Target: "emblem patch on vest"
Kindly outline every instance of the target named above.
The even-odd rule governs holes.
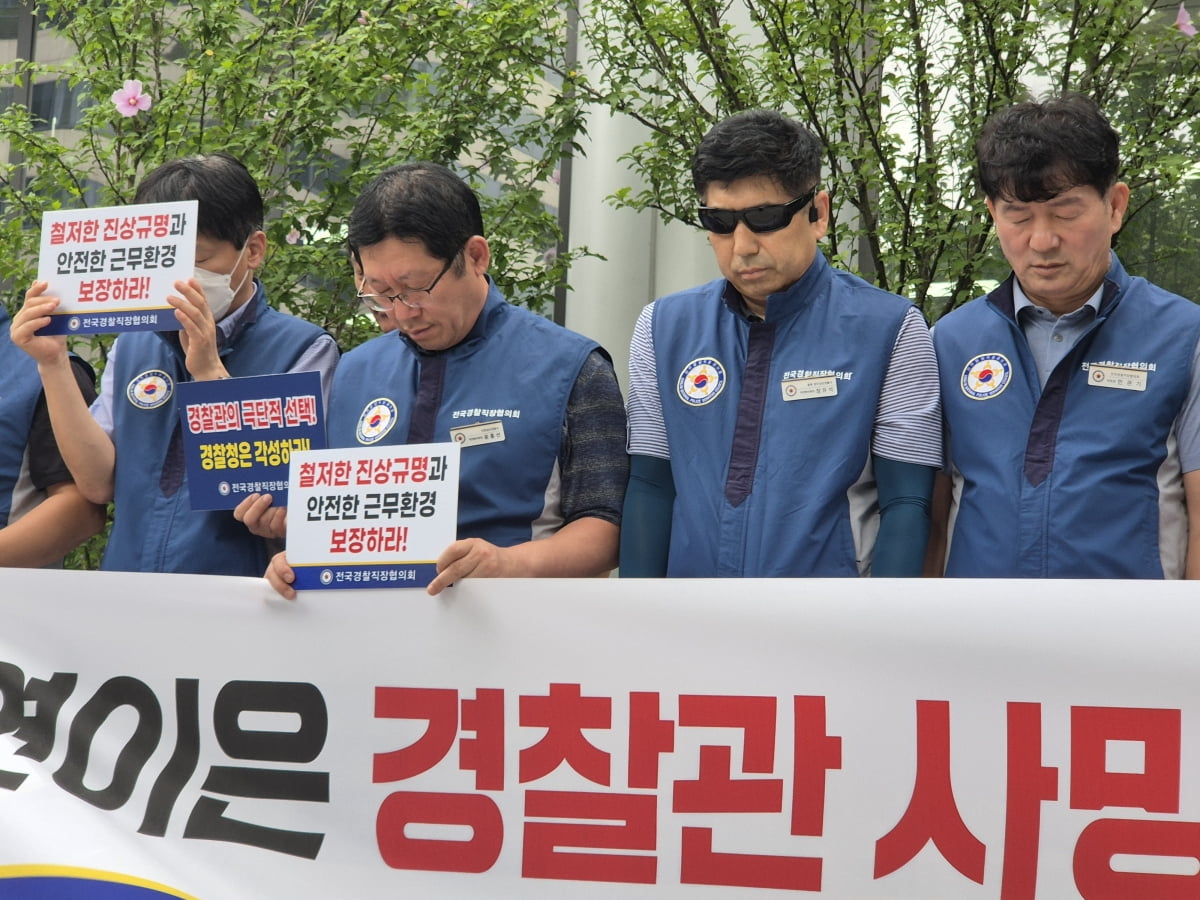
[[[704,405],[715,399],[722,391],[726,383],[726,374],[722,365],[717,359],[707,357],[695,359],[686,365],[680,375],[677,384],[679,398],[689,405],[696,406]]]
[[[368,445],[377,442],[390,432],[397,420],[398,413],[396,405],[388,398],[378,398],[369,402],[363,411],[356,427],[356,438],[360,444]]]
[[[161,370],[149,370],[134,377],[127,386],[127,396],[130,402],[138,408],[147,410],[157,408],[168,402],[173,394],[174,382],[169,374]]]
[[[997,397],[1005,390],[1012,378],[1012,368],[1008,359],[1000,353],[988,353],[976,356],[968,362],[963,371],[960,384],[964,394],[972,399],[985,400]]]

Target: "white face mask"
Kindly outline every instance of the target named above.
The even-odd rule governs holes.
[[[228,273],[217,273],[197,266],[194,270],[194,277],[201,287],[215,320],[219,321],[227,314],[238,291],[240,291],[250,273],[248,269],[236,288],[231,285],[231,276],[241,261],[246,249],[244,245],[232,270]]]

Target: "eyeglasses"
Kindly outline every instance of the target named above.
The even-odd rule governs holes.
[[[699,207],[699,219],[702,226],[708,231],[722,235],[734,233],[739,221],[743,222],[753,233],[767,233],[779,230],[789,225],[796,213],[812,202],[817,191],[815,186],[808,193],[785,204],[764,205],[740,210],[734,210],[703,206]]]
[[[394,304],[398,301],[407,307],[413,309],[419,309],[423,307],[425,300],[416,300],[410,299],[419,295],[429,295],[458,258],[460,251],[450,258],[430,285],[426,288],[405,290],[392,295],[361,292],[357,293],[357,299],[370,310],[377,312],[389,312],[393,310]]]

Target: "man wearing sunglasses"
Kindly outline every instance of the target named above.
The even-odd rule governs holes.
[[[620,566],[622,577],[691,577],[908,576],[920,574],[929,526],[929,496],[942,453],[937,369],[927,326],[913,304],[830,266],[817,246],[829,226],[830,197],[819,185],[821,146],[809,130],[773,111],[757,110],[736,114],[714,126],[702,140],[691,163],[701,218],[723,278],[649,303],[636,324],[630,351],[629,441],[631,472],[622,527]]]
[[[437,560],[438,575],[427,589],[432,595],[465,577],[572,577],[604,574],[616,566],[620,517],[628,469],[625,411],[611,360],[594,342],[529,311],[507,303],[488,274],[491,259],[477,196],[455,173],[432,163],[413,163],[389,168],[362,191],[348,221],[348,241],[359,281],[359,301],[370,309],[390,311],[397,331],[381,335],[345,354],[333,384],[328,425],[330,447],[347,447],[457,441],[462,449],[457,538]],[[267,578],[285,597],[294,597],[294,573],[281,553],[268,568]],[[256,524],[267,512],[260,507],[245,512]]]

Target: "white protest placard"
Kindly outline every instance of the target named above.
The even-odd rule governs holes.
[[[37,280],[49,282],[46,293],[61,300],[43,334],[104,333],[144,330],[176,330],[178,326],[166,296],[176,293],[174,282],[193,276],[199,202],[192,200],[165,203],[50,211],[43,215]]]
[[[296,575],[294,585],[298,590],[364,587],[426,587],[436,575],[436,559],[456,539],[460,447],[448,442],[365,448],[350,448],[292,453],[290,462],[287,555]]]

